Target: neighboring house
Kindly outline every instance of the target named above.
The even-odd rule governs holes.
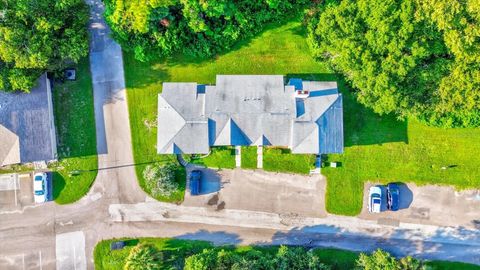
[[[0,92],[0,166],[22,163],[55,160],[57,157],[56,140],[50,84],[45,74],[39,78],[37,86],[28,93],[12,93]]]
[[[211,146],[239,145],[270,146],[289,147],[293,153],[304,153],[315,154],[343,152],[343,119],[342,96],[338,91],[336,82],[304,81],[300,79],[291,79],[286,86],[282,75],[217,75],[216,85],[200,85],[196,83],[164,83],[162,92],[158,98],[158,110],[157,153],[162,154],[195,154],[208,153]]]

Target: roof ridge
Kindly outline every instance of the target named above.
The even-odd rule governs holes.
[[[1,151],[3,149],[0,149],[0,153],[4,153],[5,155],[0,156],[0,166],[7,165],[9,164],[4,164],[4,163],[11,155],[13,150],[18,146],[18,149],[19,147],[19,137],[13,132],[4,126],[0,124],[0,129],[1,133],[4,133],[5,137],[2,136],[2,142],[3,142],[2,146],[4,146],[6,151]],[[20,163],[19,149],[18,150],[18,162],[15,163]]]
[[[319,129],[319,128],[318,124],[314,121],[304,121],[311,124],[313,124],[311,130],[304,136],[303,136],[302,140],[297,143],[296,145],[292,145],[291,148],[292,150],[296,148],[300,145],[308,138],[312,135],[313,132],[315,132],[315,128]],[[291,124],[293,126],[295,122]],[[292,136],[293,138],[293,133]]]
[[[186,124],[184,124],[175,134],[165,145],[161,150],[163,150],[160,152],[165,152],[167,147],[171,144],[174,144],[173,140],[177,137],[177,133],[178,135],[185,127],[186,129]]]
[[[165,149],[172,141],[177,135],[186,125],[186,121],[180,113],[164,98],[163,98],[160,93],[158,96],[158,102],[164,101],[163,102],[168,105],[168,107],[171,111],[175,113],[175,115],[179,117],[183,122],[180,128],[171,133],[173,134],[172,135],[167,142],[161,147],[163,153]],[[158,143],[158,134],[157,136],[157,145]],[[157,147],[158,148],[158,144]],[[158,149],[157,150],[158,153]]]

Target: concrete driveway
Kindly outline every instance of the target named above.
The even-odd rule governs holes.
[[[6,174],[4,175],[0,175],[0,213],[6,213],[18,211],[25,207],[34,206],[33,191],[33,185],[32,178],[30,174]],[[49,182],[49,194],[53,194],[50,192],[52,191],[50,183],[51,183],[50,178],[48,184]]]
[[[326,217],[326,212],[324,203],[326,182],[324,177],[320,175],[309,176],[266,172],[262,170],[244,170],[239,168],[232,170],[218,170],[203,169],[203,175],[202,184],[208,186],[211,192],[196,196],[191,196],[187,191],[183,205],[187,206],[208,207],[218,210],[231,209],[268,212],[282,214],[293,214],[312,217]]]
[[[378,222],[394,226],[400,222],[404,222],[420,224],[427,224],[441,226],[459,226],[467,228],[475,228],[480,229],[480,191],[471,190],[467,191],[455,191],[454,188],[447,186],[436,186],[432,185],[418,186],[412,183],[404,184],[400,186],[400,210],[395,212],[389,211],[384,207],[381,213],[375,214],[369,213],[367,204],[368,200],[368,190],[375,183],[367,183],[364,187],[364,195],[362,212],[359,217],[370,220],[378,220]],[[383,192],[382,204],[386,205],[385,191]]]
[[[138,186],[133,165],[129,122],[123,73],[122,49],[109,38],[109,30],[102,17],[103,5],[101,0],[87,0],[92,10],[90,23],[91,43],[90,59],[94,92],[97,136],[97,148],[99,155],[99,174],[89,193],[79,201],[70,205],[57,205],[53,202],[32,206],[24,206],[19,210],[0,214],[0,269],[93,269],[93,250],[98,241],[115,237],[176,237],[186,239],[200,239],[222,244],[275,244],[325,246],[365,251],[371,251],[379,247],[384,248],[398,256],[411,255],[429,259],[456,260],[480,264],[480,233],[478,229],[467,229],[456,227],[440,227],[402,223],[397,227],[376,223],[375,217],[367,216],[363,219],[354,217],[325,216],[323,201],[325,193],[325,180],[319,176],[310,177],[241,170],[208,171],[212,177],[205,194],[197,197],[186,196],[184,205],[178,205],[153,201]],[[215,191],[216,184],[221,190]],[[217,177],[222,181],[215,183]]]

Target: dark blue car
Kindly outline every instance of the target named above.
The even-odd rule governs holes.
[[[389,183],[387,186],[387,208],[392,211],[395,211],[399,210],[399,204],[400,192],[399,187],[397,184],[393,183]]]
[[[193,170],[190,175],[190,194],[193,195],[200,195],[201,183],[202,172],[198,170]]]

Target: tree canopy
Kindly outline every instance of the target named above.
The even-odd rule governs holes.
[[[57,71],[63,69],[66,64],[77,61],[88,54],[88,39],[86,27],[88,19],[88,8],[82,0],[3,0],[0,3],[0,89],[8,91],[13,90],[29,91],[34,85],[40,74],[47,71]]]
[[[124,270],[156,270],[161,269],[161,265],[163,254],[155,248],[155,246],[148,244],[139,244],[132,248],[127,258],[124,266]]]
[[[313,252],[309,252],[302,248],[290,248],[282,245],[278,250],[276,254],[267,253],[256,250],[249,250],[242,253],[238,253],[233,250],[206,249],[201,253],[190,256],[185,261],[185,270],[211,270],[232,269],[237,270],[249,269],[254,270],[258,269],[271,270],[328,270],[332,267],[323,263]]]
[[[134,51],[136,58],[143,61],[147,60],[154,55],[167,56],[177,53],[206,57],[212,56],[223,50],[228,49],[236,42],[260,31],[265,23],[273,21],[278,21],[290,14],[298,13],[298,7],[306,3],[306,0],[287,0],[283,1],[277,0],[160,0],[127,1],[118,0],[106,0],[106,18],[113,32],[115,39],[122,45],[124,49]]]
[[[457,127],[480,126],[480,1],[406,0],[402,1],[386,0],[346,0],[344,1],[331,1],[326,5],[315,10],[309,19],[309,33],[308,40],[316,57],[327,59],[334,69],[344,74],[355,90],[358,101],[380,114],[395,113],[401,118],[412,117],[433,125],[448,127]]]
[[[387,252],[379,249],[369,255],[362,252],[357,260],[358,269],[369,270],[375,270],[379,269],[386,270],[423,270],[427,268],[422,262],[409,256],[398,259],[395,258]]]

